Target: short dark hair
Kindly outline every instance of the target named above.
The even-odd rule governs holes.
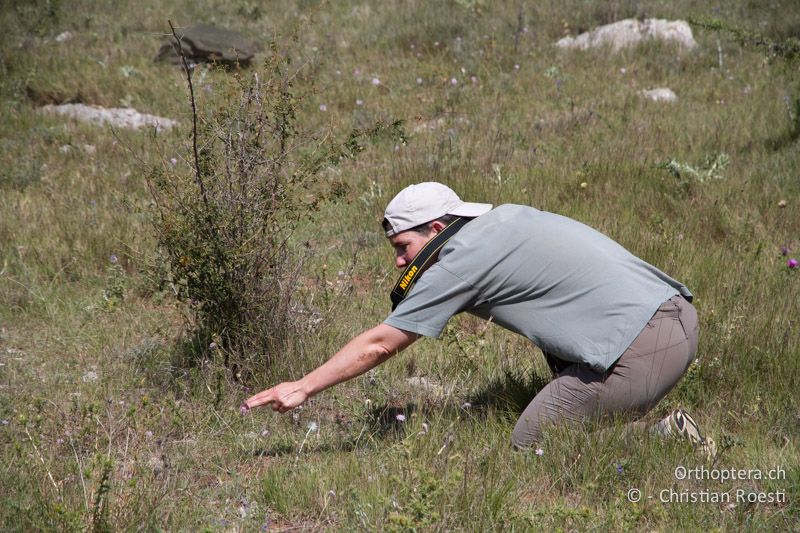
[[[446,214],[441,217],[406,230],[404,231],[413,231],[425,235],[430,234],[430,224],[437,221],[446,226],[459,217],[456,215]],[[382,225],[385,232],[389,231],[392,229],[391,225],[387,219],[383,219]]]

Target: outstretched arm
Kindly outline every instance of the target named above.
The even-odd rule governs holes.
[[[417,334],[401,330],[385,324],[380,324],[354,338],[326,362],[299,380],[292,382],[285,382],[263,391],[247,399],[242,407],[247,409],[270,404],[275,411],[285,412],[302,404],[308,398],[332,386],[362,374],[387,360],[410,345],[419,337]]]

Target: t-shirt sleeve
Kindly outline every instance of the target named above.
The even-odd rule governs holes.
[[[388,325],[428,337],[439,337],[449,319],[454,315],[475,305],[477,298],[477,291],[475,287],[461,279],[438,264],[434,264],[419,278],[408,295],[397,307],[384,322]]]

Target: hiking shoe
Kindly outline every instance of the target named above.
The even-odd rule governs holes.
[[[683,409],[677,409],[669,414],[666,418],[664,427],[666,435],[675,435],[685,439],[692,443],[695,447],[699,447],[709,459],[713,459],[716,455],[716,445],[713,439],[704,436],[701,432],[698,423]]]

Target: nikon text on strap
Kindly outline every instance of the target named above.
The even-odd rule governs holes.
[[[435,262],[442,247],[471,219],[467,218],[458,217],[445,227],[429,241],[425,245],[405,269],[392,290],[390,294],[392,305],[392,311],[407,296],[415,282],[430,265]]]

